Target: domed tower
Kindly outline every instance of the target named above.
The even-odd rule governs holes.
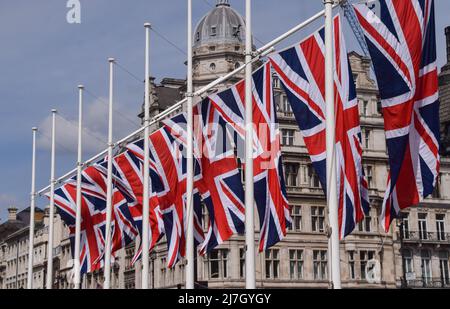
[[[245,21],[241,15],[231,7],[228,0],[218,0],[215,8],[203,17],[198,24],[194,33],[193,43],[194,88],[197,89],[222,76],[232,71],[243,64],[245,59]],[[221,86],[221,88],[234,83],[244,77],[244,71]]]

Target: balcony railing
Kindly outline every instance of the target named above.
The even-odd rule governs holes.
[[[439,288],[439,289],[443,288],[450,289],[450,281],[447,277],[447,279],[437,278],[419,278],[421,279],[409,280],[407,282],[407,287],[410,288]]]
[[[398,236],[400,237],[403,236],[403,241],[406,242],[419,242],[424,243],[428,242],[431,243],[450,244],[450,233],[438,232],[434,232],[414,231],[411,231],[407,232],[399,232]]]

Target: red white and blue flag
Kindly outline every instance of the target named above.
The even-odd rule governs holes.
[[[253,120],[255,132],[253,141],[254,177],[254,195],[259,216],[260,226],[260,241],[259,248],[261,252],[271,247],[283,239],[286,235],[287,228],[291,223],[290,211],[285,188],[281,156],[280,135],[277,124],[275,103],[273,99],[272,76],[270,64],[266,63],[252,75],[253,111]],[[210,96],[209,98],[221,115],[234,129],[241,141],[245,138],[245,80],[243,80],[226,90]]]
[[[201,169],[202,177],[195,184],[201,195],[209,216],[208,230],[205,235],[205,239],[199,250],[201,254],[207,253],[226,241],[234,234],[243,234],[245,227],[245,205],[241,174],[239,169],[232,138],[233,133],[207,97],[194,108],[194,131],[195,157]],[[184,144],[186,143],[186,133],[187,123],[185,114],[181,114],[164,122],[167,128],[171,130],[172,134]]]
[[[168,267],[173,268],[180,259],[185,256],[186,248],[186,240],[185,236],[187,229],[186,211],[187,203],[186,185],[187,171],[187,163],[184,146],[174,138],[167,128],[162,128],[150,135],[150,157],[152,161],[151,166],[154,166],[161,180],[161,187],[157,190],[156,195],[158,199],[163,220],[168,249]],[[202,224],[201,197],[195,189],[193,198],[194,202],[193,208],[194,218],[194,235],[196,246],[203,242],[204,238]],[[194,182],[198,180],[201,176],[198,164],[196,164],[194,170]]]
[[[369,208],[368,187],[363,173],[362,160],[361,132],[358,105],[352,73],[349,65],[345,43],[341,28],[340,15],[334,17],[334,62],[335,66],[334,79],[336,123],[336,146],[339,228],[339,234],[341,239],[352,232],[358,222],[363,219]],[[322,28],[298,44],[281,52],[270,56],[271,63],[281,82],[286,93],[310,156],[314,168],[326,193],[326,113],[325,90],[325,54],[324,29]]]
[[[135,223],[135,225],[139,232],[140,238],[142,240],[143,186],[144,165],[143,144],[143,139],[127,146],[128,150],[114,158],[113,163],[113,184],[124,196],[127,200],[129,209]],[[151,252],[164,233],[164,226],[158,200],[155,193],[161,188],[161,180],[154,167],[150,163],[150,182],[151,186],[150,190],[149,237],[149,249]],[[132,261],[132,265],[141,257],[142,249],[142,241],[140,241],[136,254]],[[99,166],[102,172],[106,175],[108,161],[106,161]]]
[[[440,136],[439,121],[438,78],[436,59],[436,46],[434,0],[406,0],[402,1],[380,0],[380,16],[376,16],[366,5],[354,5],[356,14],[364,32],[371,56],[380,92],[389,157],[389,176],[380,221],[383,227],[388,230],[392,221],[402,209],[416,205],[433,192],[436,184],[440,166],[439,145]]]
[[[91,272],[100,268],[103,266],[103,261],[106,238],[106,198],[107,192],[106,177],[97,166],[91,166],[82,172],[81,190],[82,194],[81,219],[80,263],[82,272]],[[129,244],[135,239],[138,234],[134,221],[130,213],[126,199],[119,190],[113,188],[112,210],[111,233],[112,241],[111,254],[114,258],[115,253]],[[72,247],[74,250],[74,241],[76,210],[76,178],[72,178],[62,187],[55,191],[55,204],[58,208],[62,219],[70,228]]]

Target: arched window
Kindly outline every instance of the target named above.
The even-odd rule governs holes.
[[[237,69],[241,66],[239,62],[236,62],[235,65],[235,69]]]
[[[216,67],[215,63],[211,63],[210,65],[210,69],[213,71],[217,70],[216,69]]]

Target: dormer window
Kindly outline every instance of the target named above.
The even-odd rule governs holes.
[[[200,39],[200,32],[197,32],[196,35],[196,41],[199,41]]]
[[[217,34],[217,29],[214,25],[212,28],[211,26],[211,36],[216,36]]]

